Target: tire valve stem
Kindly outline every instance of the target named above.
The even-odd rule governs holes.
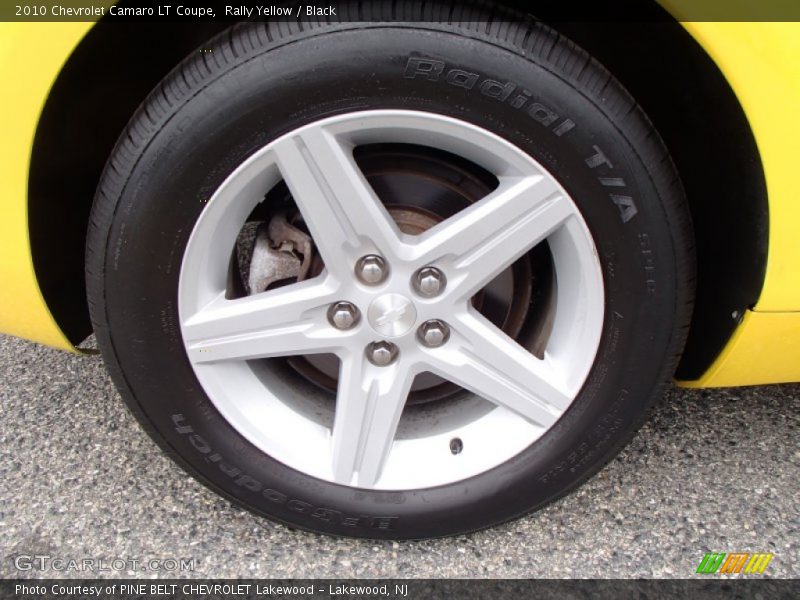
[[[461,439],[456,437],[456,438],[451,439],[449,445],[451,453],[454,455],[460,454],[463,449],[463,443]]]

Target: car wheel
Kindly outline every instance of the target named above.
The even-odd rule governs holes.
[[[93,208],[87,247],[87,278],[92,318],[100,348],[123,397],[154,439],[197,479],[249,509],[296,527],[333,534],[383,538],[421,538],[473,531],[517,517],[561,496],[598,471],[631,437],[676,366],[691,312],[693,264],[690,223],[679,180],[661,140],[641,110],[609,73],[574,45],[541,24],[494,15],[491,26],[477,28],[455,8],[451,19],[414,22],[255,23],[232,27],[166,77],[134,116],[109,160]],[[392,10],[388,3],[371,3],[371,10]]]

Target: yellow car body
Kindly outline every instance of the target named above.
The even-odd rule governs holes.
[[[751,127],[762,162],[767,189],[769,212],[768,258],[762,290],[758,301],[745,312],[723,350],[702,376],[681,385],[707,387],[800,381],[800,281],[795,272],[800,260],[800,241],[796,235],[800,225],[796,160],[800,153],[800,61],[800,23],[740,22],[686,22],[682,24],[717,65],[737,97]],[[52,86],[72,52],[94,24],[85,22],[37,23],[0,23],[0,74],[7,92],[0,95],[0,243],[3,249],[0,264],[0,331],[69,351],[76,351],[56,320],[42,294],[33,263],[28,218],[28,189],[33,145],[42,111]]]

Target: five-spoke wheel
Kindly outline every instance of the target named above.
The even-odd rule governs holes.
[[[366,488],[409,489],[440,485],[475,475],[499,464],[531,444],[557,421],[576,396],[593,362],[602,327],[604,307],[602,276],[593,241],[573,201],[541,165],[492,133],[459,120],[420,111],[358,111],[307,125],[267,145],[234,172],[213,195],[197,223],[185,253],[180,284],[182,331],[195,372],[215,405],[248,440],[289,466],[329,481]],[[486,196],[416,236],[403,233],[356,163],[352,150],[359,144],[400,142],[436,147],[481,165],[497,178],[497,187]],[[246,217],[279,181],[284,181],[325,266],[314,278],[239,298],[229,298],[229,258]],[[476,310],[472,299],[498,275],[538,244],[549,244],[557,282],[556,299],[551,308],[553,325],[542,356],[537,357]],[[309,415],[294,394],[283,395],[249,363],[258,359],[331,353],[340,360],[332,427]],[[417,417],[400,438],[398,432],[414,377],[429,372],[458,385],[494,406],[464,419],[464,405],[475,405],[470,396],[441,407],[434,424]],[[450,451],[450,440],[458,438],[464,446],[457,456]]]

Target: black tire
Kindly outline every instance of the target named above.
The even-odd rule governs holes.
[[[130,122],[108,162],[93,207],[87,245],[87,282],[92,320],[100,349],[123,398],[156,442],[198,480],[246,508],[292,526],[337,535],[383,538],[424,538],[467,532],[516,518],[563,495],[600,470],[632,436],[677,365],[690,318],[694,275],[691,224],[679,179],[661,139],[636,103],[605,69],[570,42],[541,24],[494,16],[489,27],[462,23],[458,4],[444,20],[407,23],[244,24],[231,29],[205,46],[213,51],[189,57],[158,85]],[[600,351],[584,388],[560,421],[537,442],[508,462],[469,480],[422,491],[386,492],[353,489],[316,479],[288,468],[249,444],[220,414],[198,384],[181,341],[176,296],[183,248],[207,197],[239,163],[277,136],[308,122],[350,110],[381,107],[420,109],[458,117],[499,134],[534,157],[557,177],[577,203],[594,236],[604,271],[607,306]],[[498,85],[509,82],[532,97],[519,109]],[[373,13],[392,6],[369,3]]]

